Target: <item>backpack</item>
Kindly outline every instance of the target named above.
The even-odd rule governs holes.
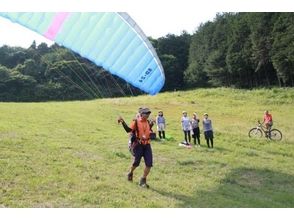
[[[150,138],[151,140],[155,140],[156,138],[156,133],[151,130],[150,134]]]

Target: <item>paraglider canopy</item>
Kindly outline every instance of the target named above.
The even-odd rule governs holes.
[[[139,27],[135,22],[127,13],[103,12],[88,13],[86,12],[35,12],[27,12],[23,13],[19,12],[0,12],[0,15],[12,21],[20,24],[34,31],[59,44],[76,52],[82,56],[94,62],[96,65],[101,66],[110,73],[118,76],[134,86],[152,95],[157,94],[163,86],[165,81],[164,71],[160,61],[152,45]]]

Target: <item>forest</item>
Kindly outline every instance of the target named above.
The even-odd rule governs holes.
[[[165,72],[166,81],[163,91],[185,90],[195,88],[228,87],[245,89],[281,87],[294,87],[294,13],[276,12],[245,12],[243,13],[220,13],[215,16],[214,20],[201,24],[192,35],[184,31],[179,35],[169,34],[157,39],[149,38],[161,61]],[[142,94],[139,90],[86,59],[63,47],[56,44],[48,46],[45,42],[37,45],[34,40],[29,48],[13,47],[5,45],[0,47],[0,101],[31,102],[58,100],[85,100],[110,97],[131,96]]]

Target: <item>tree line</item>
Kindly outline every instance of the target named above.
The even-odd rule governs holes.
[[[249,88],[278,86],[282,87],[287,86],[294,86],[294,13],[225,13],[217,15],[213,22],[208,22],[201,25],[192,37],[189,52],[189,64],[184,73],[184,80],[190,87],[201,86],[223,86],[241,88]]]
[[[172,34],[156,39],[149,38],[155,49],[161,61],[165,71],[166,81],[163,91],[183,90],[188,88],[211,87],[219,87],[219,86],[251,89],[256,87],[289,86],[294,87],[294,13],[222,13],[215,16],[214,20],[201,24],[192,36],[184,31],[179,36]],[[142,94],[139,90],[126,83],[119,78],[110,74],[101,67],[96,66],[88,60],[69,50],[56,44],[49,46],[45,43],[38,45],[34,42],[29,48],[13,47],[5,45],[0,48],[0,101],[37,101],[60,100],[81,100],[98,98],[124,96]]]
[[[130,93],[138,93],[138,89],[132,88],[120,79],[110,74],[101,67],[97,66],[88,60],[63,47],[54,44],[49,47],[45,42],[37,46],[34,40],[31,46],[27,49],[19,47],[10,47],[6,45],[0,47],[0,101],[39,101],[62,100],[82,100],[109,97],[114,97],[126,95],[127,91]]]

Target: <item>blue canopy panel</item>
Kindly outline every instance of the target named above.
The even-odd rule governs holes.
[[[60,12],[56,13],[52,12],[20,13],[21,12],[12,13],[0,12],[0,16],[7,18],[12,21],[20,24],[34,31],[59,44],[76,52],[82,56],[92,61],[97,65],[102,67],[111,73],[118,76],[134,86],[152,95],[157,94],[164,85],[165,79],[163,68],[157,55],[154,49],[149,41],[137,24],[133,21],[127,13],[103,12],[86,13],[70,12]]]

